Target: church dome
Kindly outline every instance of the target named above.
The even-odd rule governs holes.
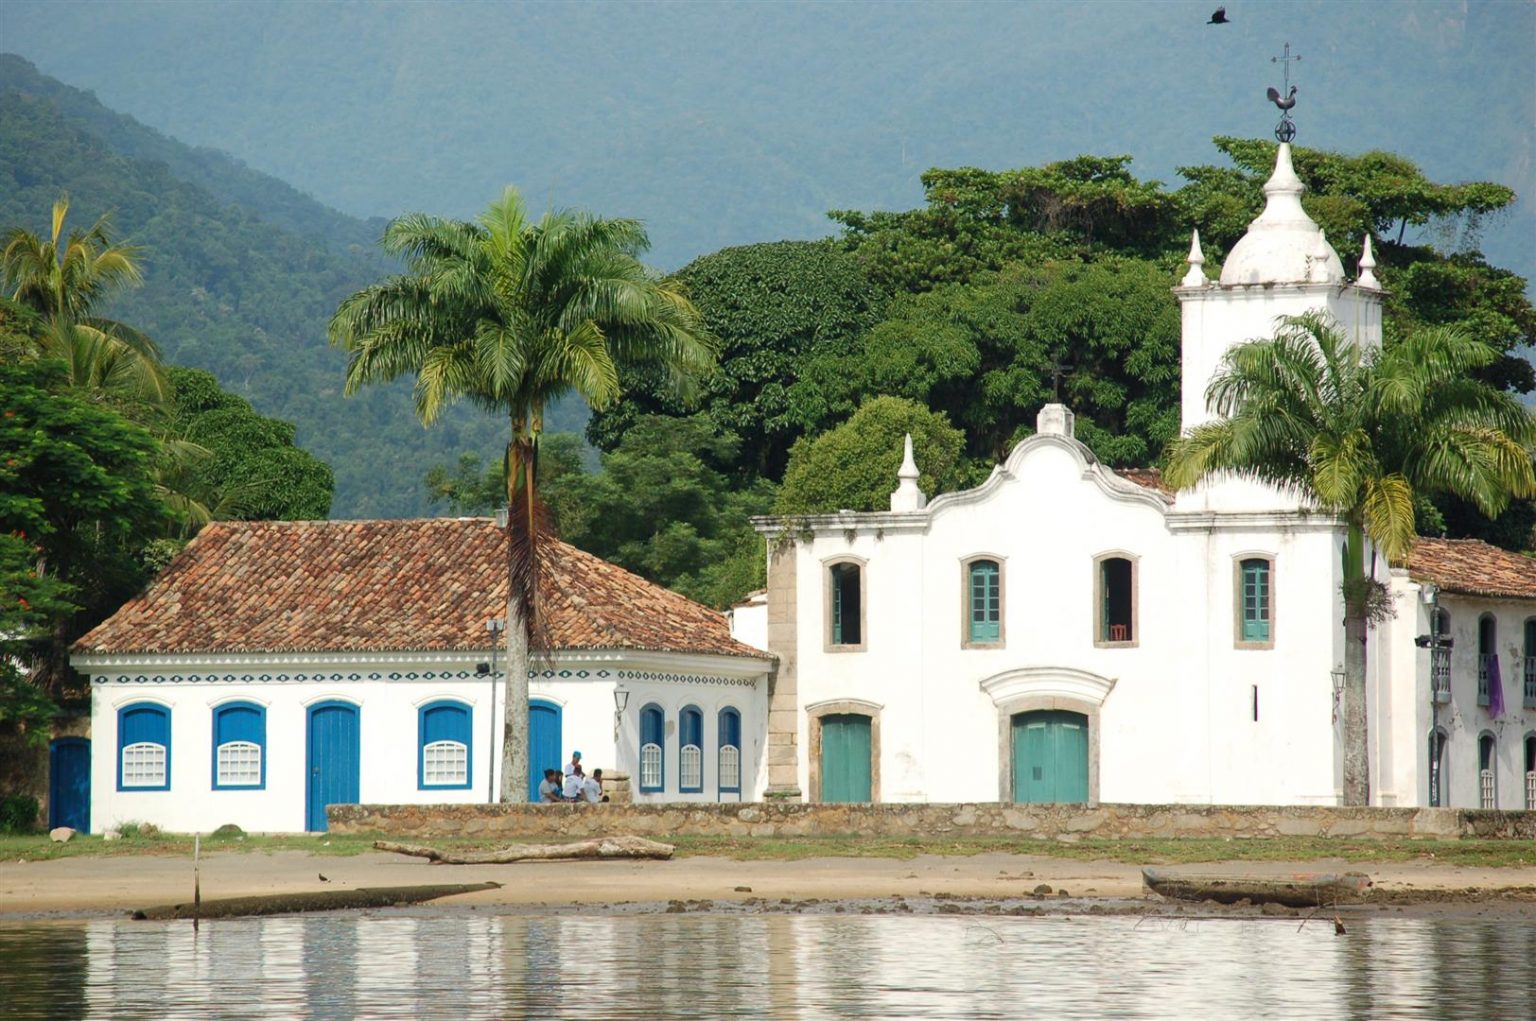
[[[1244,237],[1233,247],[1222,268],[1220,282],[1223,286],[1289,283],[1342,283],[1346,278],[1340,258],[1327,241],[1324,233],[1303,209],[1300,199],[1306,187],[1293,170],[1290,144],[1282,143],[1279,148],[1274,172],[1264,187],[1267,201],[1264,211],[1253,221]]]

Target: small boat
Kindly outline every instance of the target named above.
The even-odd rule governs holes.
[[[1273,903],[1291,907],[1313,907],[1342,903],[1360,899],[1373,882],[1366,874],[1358,872],[1334,873],[1296,873],[1285,875],[1218,875],[1183,873],[1149,867],[1142,870],[1145,885],[1159,895],[1173,899],[1193,901],[1212,900],[1226,905],[1246,900],[1254,904]]]

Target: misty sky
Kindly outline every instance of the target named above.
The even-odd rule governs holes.
[[[828,208],[909,208],[922,202],[917,175],[928,166],[1018,167],[1086,153],[1135,155],[1137,172],[1177,185],[1176,166],[1219,160],[1209,140],[1217,133],[1268,137],[1277,113],[1262,96],[1282,75],[1270,60],[1288,40],[1300,54],[1299,143],[1356,152],[1381,147],[1414,158],[1437,180],[1491,179],[1515,187],[1523,202],[1483,237],[1490,258],[1530,277],[1536,265],[1536,4],[1529,0],[1297,2],[1229,0],[1230,26],[1206,26],[1214,1],[982,4],[628,4],[87,2],[11,0],[0,6],[0,49],[19,53],[48,73],[183,141],[220,148],[348,213],[389,216],[411,209],[470,216],[512,181],[535,200],[646,219],[655,242],[652,260],[668,269],[723,245],[831,233]]]

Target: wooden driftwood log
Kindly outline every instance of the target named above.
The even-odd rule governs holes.
[[[198,905],[186,903],[143,908],[132,912],[130,917],[137,920],[193,919],[195,910],[204,919],[256,916],[299,912],[386,907],[418,903],[443,897],[500,888],[500,883],[486,883],[331,890],[251,896],[201,901]]]
[[[379,850],[426,858],[434,864],[499,864],[529,861],[559,860],[638,859],[669,859],[674,851],[673,845],[633,836],[616,836],[585,840],[567,844],[535,845],[512,845],[493,850],[456,853],[425,846],[378,840],[372,845]]]

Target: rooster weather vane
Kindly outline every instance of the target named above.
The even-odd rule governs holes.
[[[1283,56],[1270,58],[1272,63],[1282,63],[1284,68],[1284,94],[1272,86],[1267,89],[1267,97],[1281,112],[1281,118],[1275,129],[1274,135],[1280,143],[1290,143],[1296,135],[1296,127],[1289,114],[1296,102],[1297,87],[1290,84],[1290,65],[1292,61],[1299,62],[1301,58],[1299,54],[1292,56],[1289,42],[1285,42]]]

